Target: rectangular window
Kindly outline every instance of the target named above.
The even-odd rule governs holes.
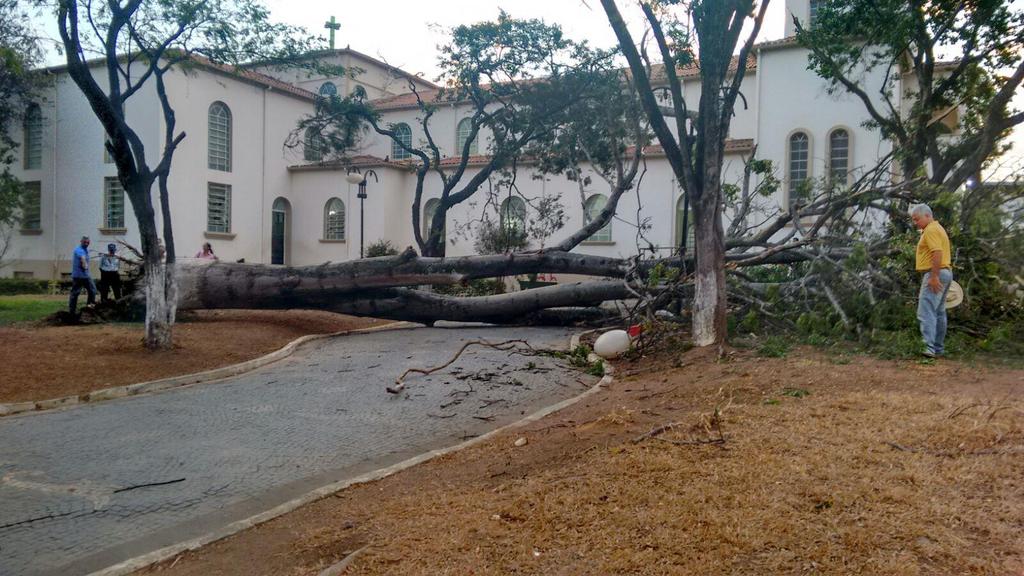
[[[230,233],[231,229],[231,186],[229,185],[214,183],[208,183],[208,222],[207,231],[218,233]]]
[[[123,188],[117,177],[109,177],[104,179],[104,228],[109,229],[125,229],[125,196]]]
[[[32,104],[29,108],[24,119],[23,130],[24,128],[24,168],[28,170],[42,169],[42,161],[43,119],[39,105]]]
[[[34,273],[31,271],[14,271],[13,276],[16,279],[30,279],[34,278]]]
[[[812,28],[816,25],[819,17],[818,14],[820,10],[821,6],[821,0],[811,0],[809,7],[809,27]]]
[[[41,183],[37,181],[24,183],[24,194],[22,207],[21,230],[41,230]]]

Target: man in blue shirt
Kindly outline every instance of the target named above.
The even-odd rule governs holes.
[[[69,310],[72,316],[76,316],[77,302],[78,297],[83,287],[87,290],[88,295],[87,300],[87,305],[94,305],[96,296],[96,288],[89,272],[89,253],[88,248],[90,244],[90,240],[88,236],[83,236],[80,241],[80,245],[74,249],[72,257],[72,287],[69,300]]]

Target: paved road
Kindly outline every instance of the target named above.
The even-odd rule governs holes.
[[[569,332],[560,329],[480,327],[459,329],[423,328],[362,334],[311,343],[288,359],[226,381],[47,413],[0,419],[0,575],[85,574],[258,513],[322,485],[398,462],[421,452],[478,435],[559,400],[576,395],[596,381],[546,357],[529,357],[473,347],[448,369],[428,377],[409,377],[407,392],[393,397],[383,389],[408,367],[437,365],[449,359],[465,340],[526,338],[537,347],[567,347]]]

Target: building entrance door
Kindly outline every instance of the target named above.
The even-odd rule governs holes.
[[[278,198],[274,203],[272,209],[271,255],[271,264],[282,265],[286,264],[288,243],[288,238],[289,228],[288,223],[290,208],[288,201],[282,198]]]

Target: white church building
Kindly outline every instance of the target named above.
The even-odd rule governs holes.
[[[388,139],[369,132],[352,158],[354,167],[377,174],[368,180],[362,220],[358,186],[346,181],[346,167],[322,160],[317,149],[288,148],[284,144],[302,117],[312,114],[318,94],[348,94],[361,85],[382,115],[382,122],[407,133],[411,143],[420,143],[419,110],[409,90],[410,81],[428,98],[437,85],[346,47],[326,54],[331,62],[365,71],[354,79],[266,69],[239,71],[203,64],[188,73],[176,72],[166,85],[179,127],[187,135],[175,154],[169,184],[178,257],[189,257],[208,241],[222,260],[285,265],[306,265],[359,258],[361,234],[367,243],[386,239],[399,249],[415,245],[410,217],[416,179],[408,154]],[[32,200],[12,238],[0,275],[57,279],[70,271],[70,253],[82,235],[90,236],[96,250],[117,239],[139,246],[138,228],[104,147],[104,131],[63,66],[47,69],[48,86],[16,136],[22,144],[13,174],[26,183]],[[804,181],[828,174],[847,175],[872,165],[892,147],[876,132],[861,127],[867,117],[862,103],[852,97],[828,95],[823,81],[807,68],[807,51],[792,41],[793,24],[787,20],[786,39],[759,44],[749,63],[726,149],[726,182],[739,183],[744,161],[756,147],[757,158],[771,160],[783,185],[771,202],[785,207],[789,191]],[[648,155],[639,208],[636,193],[623,195],[612,225],[575,249],[582,253],[624,257],[637,252],[636,227],[639,221],[648,222],[647,240],[666,249],[680,244],[681,192],[665,159],[654,153]],[[588,209],[598,211],[608,192],[603,179],[592,178],[584,205],[576,182],[553,176],[517,179],[523,196],[559,194],[566,214],[565,226],[547,241],[554,244],[583,224]],[[149,150],[161,150],[164,126],[157,96],[151,87],[131,100],[126,113]],[[440,148],[451,155],[462,146],[469,108],[455,105],[439,107],[430,124]],[[448,229],[478,218],[484,202],[466,202],[448,211]],[[698,69],[685,69],[683,91],[691,110],[698,105],[700,78]],[[473,254],[473,239],[448,232],[447,255]],[[435,177],[427,177],[423,209],[431,212],[441,189]],[[788,0],[787,8],[800,19],[810,19],[810,0]],[[478,151],[486,154],[486,134],[479,135]],[[103,69],[97,64],[93,74],[103,83]]]

